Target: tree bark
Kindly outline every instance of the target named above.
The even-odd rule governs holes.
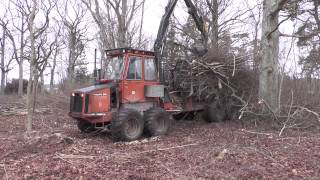
[[[33,103],[34,98],[33,97],[35,92],[36,86],[36,81],[35,77],[37,76],[36,57],[35,41],[34,28],[34,21],[36,13],[37,5],[37,0],[33,0],[32,10],[28,21],[28,29],[30,33],[30,45],[31,49],[30,66],[30,74],[28,86],[27,91],[27,109],[28,113],[27,117],[27,121],[25,124],[27,133],[28,131],[29,133],[32,129],[33,111],[34,101]]]
[[[40,75],[40,92],[42,95],[45,91],[44,75],[42,71]]]
[[[127,45],[126,38],[126,32],[127,34],[126,26],[126,22],[127,8],[128,10],[127,4],[127,0],[122,0],[122,8],[121,15],[117,17],[121,17],[119,19],[119,47],[125,47]],[[120,13],[119,11],[118,13]]]
[[[143,48],[142,45],[142,31],[144,19],[144,12],[145,0],[143,0],[142,5],[142,9],[140,22],[139,35],[139,39],[138,46],[139,48]]]
[[[264,0],[263,5],[263,9],[262,32],[262,58],[260,66],[259,85],[259,94],[260,98],[264,100],[270,107],[274,112],[277,111],[279,102],[278,101],[279,86],[278,81],[278,65],[279,43],[278,21],[279,13],[279,7],[275,7],[279,4],[279,0]],[[276,11],[273,10],[276,9]]]
[[[99,4],[98,0],[95,0],[95,14],[92,10],[91,12],[92,16],[96,17],[95,18],[95,22],[98,24],[100,31],[99,30],[100,38],[100,39],[103,44],[104,48],[106,48],[108,43],[108,40],[106,32],[107,27],[106,26],[104,23],[104,17],[103,19],[100,13]]]
[[[5,23],[3,26],[3,33],[1,41],[1,88],[0,93],[3,94],[4,94],[5,82],[5,77],[6,73],[5,68],[5,48],[6,30]]]
[[[58,48],[57,50],[56,48],[54,56],[53,61],[51,72],[50,76],[51,74],[50,81],[50,90],[53,90],[54,86],[54,79],[56,64],[56,60],[58,52]]]
[[[218,49],[218,37],[219,29],[218,18],[219,16],[218,12],[219,14],[219,9],[218,0],[212,0],[212,30],[211,42],[212,46],[214,49]]]
[[[22,97],[24,92],[23,91],[23,87],[24,89],[23,84],[23,58],[21,58],[18,65],[19,67],[19,79],[18,92],[18,96],[21,97]]]
[[[208,34],[210,35],[209,38],[211,47],[215,49],[218,49],[218,44],[219,26],[218,22],[219,14],[219,7],[218,0],[206,0],[206,3],[209,9],[211,16],[210,24],[211,28],[211,33]]]
[[[259,56],[258,42],[258,37],[259,25],[259,21],[255,22],[255,30],[254,34],[253,47],[253,67],[255,72],[257,72],[259,64],[258,60],[259,58],[258,54]]]
[[[19,68],[19,78],[18,95],[20,97],[22,97],[23,93],[23,65],[24,57],[23,59],[24,53],[24,42],[23,44],[24,38],[24,16],[22,13],[21,20],[21,28],[20,45],[20,61],[18,62]]]
[[[70,32],[69,33],[69,56],[68,73],[68,80],[71,85],[75,84],[74,83],[74,76],[75,64],[76,58],[75,60],[76,43],[76,29],[72,28],[74,27],[69,27]]]
[[[318,9],[319,9],[320,1],[318,0],[313,0],[314,6],[314,12],[313,16],[314,16],[318,29],[319,31],[320,29],[320,19]]]

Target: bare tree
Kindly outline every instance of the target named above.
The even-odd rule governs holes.
[[[8,20],[4,18],[2,19],[0,19],[0,25],[2,28],[2,37],[0,38],[1,52],[1,60],[0,64],[1,76],[1,85],[0,94],[3,94],[5,89],[5,86],[6,76],[11,69],[12,71],[12,67],[11,66],[14,59],[13,56],[15,52],[13,48],[13,55],[11,56],[7,56],[6,58],[6,54],[10,54],[7,47],[7,41],[6,41],[9,36],[10,39],[10,35],[8,32],[9,20]]]
[[[20,98],[23,94],[23,72],[24,52],[24,47],[25,47],[27,43],[27,39],[25,39],[25,33],[27,30],[28,29],[24,26],[27,26],[26,14],[25,11],[24,6],[26,4],[19,0],[15,3],[17,10],[20,15],[21,22],[20,27],[17,24],[16,26],[13,19],[12,23],[13,21],[13,25],[18,32],[20,32],[20,50],[19,48],[20,53],[19,56],[17,55],[18,51],[16,43],[12,33],[9,33],[10,41],[11,39],[14,48],[15,54],[15,59],[19,66],[19,77],[18,96],[20,96]]]
[[[222,44],[221,40],[225,35],[229,34],[232,29],[241,23],[243,24],[243,18],[249,11],[245,9],[232,9],[231,7],[235,8],[234,6],[230,6],[235,2],[232,0],[200,0],[196,1],[195,5],[199,13],[202,17],[205,23],[205,29],[208,34],[208,41],[207,43],[209,48],[215,50],[220,49]],[[175,23],[176,28],[180,30],[182,34],[190,37],[193,42],[197,42],[200,36],[199,32],[196,32],[193,30],[186,32],[182,32],[185,30],[184,25],[179,24],[179,20],[176,18]],[[186,24],[187,26],[194,25],[194,21],[191,21]],[[189,42],[184,44],[190,44]],[[221,49],[226,49],[225,47]]]
[[[84,53],[85,47],[90,40],[87,36],[88,23],[84,21],[87,11],[85,7],[84,8],[80,2],[74,1],[66,0],[63,5],[64,12],[62,12],[57,8],[58,11],[62,20],[63,26],[66,30],[65,36],[67,40],[68,52],[68,61],[67,74],[68,80],[72,85],[74,82],[75,67],[76,67],[81,55]]]
[[[136,0],[131,1],[123,0],[103,0],[103,7],[98,0],[81,0],[86,6],[89,10],[95,22],[98,26],[100,31],[100,38],[104,49],[108,48],[125,47],[129,45],[130,38],[129,36],[133,34],[133,29],[136,30],[136,28],[132,25],[134,21],[134,18],[141,6],[143,5],[144,1],[139,2]]]
[[[142,32],[144,20],[145,3],[145,0],[143,0],[142,3],[141,13],[140,22],[139,32],[138,47],[141,48],[142,48],[142,36],[143,38]]]
[[[50,59],[54,52],[57,53],[57,50],[55,49],[59,48],[58,41],[59,35],[60,33],[58,32],[54,39],[51,41],[48,40],[48,33],[47,31],[45,35],[44,33],[44,37],[40,40],[44,42],[39,44],[38,45],[37,67],[40,74],[41,80],[40,89],[41,87],[41,92],[44,92],[44,70],[46,69]],[[55,58],[57,57],[52,57]]]
[[[28,18],[28,29],[30,33],[31,52],[30,63],[30,70],[29,81],[27,89],[27,106],[28,114],[27,118],[26,127],[27,132],[29,132],[32,130],[32,126],[33,114],[32,105],[34,104],[32,96],[32,84],[36,84],[33,82],[33,78],[35,77],[37,78],[36,58],[35,36],[34,23],[35,18],[37,9],[38,8],[38,4],[36,0],[33,0],[32,3],[32,8]]]
[[[277,111],[279,106],[278,97],[279,90],[278,69],[279,42],[279,33],[278,29],[279,25],[279,14],[280,10],[284,7],[288,0],[264,0],[263,5],[262,35],[262,40],[261,44],[262,48],[262,58],[260,66],[259,85],[259,97],[265,101],[270,107],[272,111]]]
[[[6,26],[8,25],[8,21],[6,22],[1,23],[2,29],[3,29],[1,41],[1,62],[0,66],[1,70],[1,91],[0,91],[2,95],[4,93],[5,83],[5,76],[7,72],[5,66],[5,54],[6,38]]]
[[[56,40],[56,38],[53,43],[48,43],[50,47],[48,51],[43,45],[47,43],[48,38],[46,36],[47,30],[49,26],[49,17],[51,10],[56,6],[56,1],[49,0],[45,2],[43,1],[39,3],[37,0],[33,0],[31,4],[32,5],[28,5],[28,30],[30,34],[29,36],[30,40],[30,73],[28,86],[27,91],[27,106],[28,114],[27,118],[26,127],[27,132],[30,132],[32,129],[32,122],[34,110],[36,102],[38,83],[39,78],[43,72],[47,64],[49,57],[51,54],[53,45]],[[40,10],[44,13],[45,20],[40,27],[36,27],[35,19]]]
[[[105,55],[104,50],[108,48],[114,48],[116,47],[116,43],[114,33],[114,23],[111,19],[110,13],[110,7],[108,6],[106,7],[107,13],[107,18],[104,18],[104,16],[102,12],[101,13],[100,5],[98,0],[81,0],[85,5],[90,12],[92,17],[93,17],[94,21],[97,25],[99,29],[99,39],[98,41],[101,58],[101,59],[105,59]],[[102,63],[101,66],[105,66]],[[109,30],[112,29],[111,31]]]
[[[212,48],[217,49],[218,49],[218,45],[219,27],[218,21],[219,15],[219,5],[218,0],[206,0],[206,4],[209,10],[211,17],[211,19],[209,20],[211,28],[211,36],[210,36]]]
[[[248,0],[245,0],[245,2],[249,10],[249,16],[248,20],[250,25],[253,26],[253,38],[252,42],[253,50],[252,56],[253,62],[253,69],[256,71],[258,71],[259,61],[260,44],[259,43],[259,34],[261,22],[262,8],[262,3],[258,1],[255,6],[255,8],[251,8],[249,4]]]
[[[24,55],[24,47],[26,46],[27,42],[27,38],[25,38],[25,34],[27,30],[26,28],[27,22],[26,18],[25,18],[27,14],[26,7],[27,9],[26,1],[16,0],[18,1],[10,1],[8,9],[9,13],[7,17],[9,18],[10,16],[10,26],[6,26],[6,32],[7,36],[11,42],[13,51],[13,57],[16,61],[19,66],[19,78],[18,95],[21,96],[23,95],[23,62],[25,58]],[[19,40],[16,39],[16,35],[15,31],[16,32],[20,33],[20,45],[18,45],[19,41]],[[21,24],[19,24],[19,19],[20,21]],[[11,8],[12,6],[16,8]]]
[[[57,44],[53,51],[53,57],[51,66],[50,77],[50,90],[53,90],[54,86],[54,81],[55,73],[57,62],[57,58],[60,51],[60,45]]]

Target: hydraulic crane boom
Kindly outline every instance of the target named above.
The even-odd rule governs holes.
[[[163,15],[159,26],[158,31],[157,37],[154,46],[155,55],[157,62],[158,68],[160,75],[160,81],[162,82],[163,81],[162,68],[161,70],[162,64],[161,66],[162,57],[162,53],[165,42],[165,35],[167,31],[169,25],[169,21],[178,0],[169,0],[169,1],[165,9],[165,11],[164,15]],[[201,38],[202,43],[205,49],[207,49],[206,43],[207,41],[207,32],[206,32],[204,23],[202,17],[200,16],[199,15],[195,6],[191,0],[184,0],[185,3],[188,9],[188,12],[194,20],[197,28],[200,32],[202,37]]]

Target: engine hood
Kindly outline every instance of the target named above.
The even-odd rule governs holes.
[[[116,84],[114,83],[107,83],[109,84],[105,84],[95,85],[79,89],[73,90],[73,92],[80,93],[88,93],[103,89],[108,88],[116,87]]]

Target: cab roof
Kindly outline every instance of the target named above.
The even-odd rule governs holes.
[[[127,48],[120,48],[105,50],[106,54],[110,56],[124,54],[128,53],[142,55],[155,56],[154,52],[150,51],[135,49],[134,49],[130,47],[125,47]]]

